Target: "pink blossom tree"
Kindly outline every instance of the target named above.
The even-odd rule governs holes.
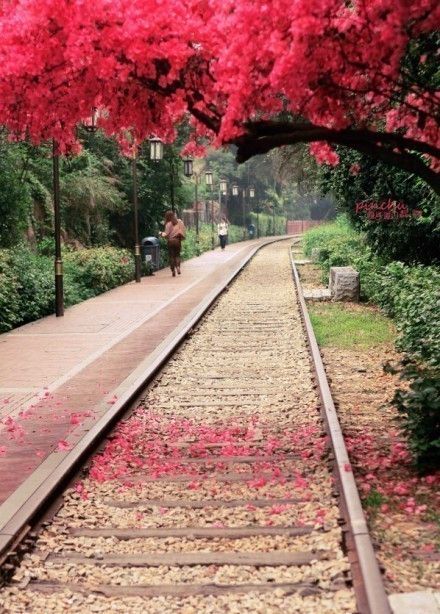
[[[74,147],[76,126],[88,116],[92,107],[103,109],[99,123],[107,133],[121,136],[128,128],[141,140],[153,134],[172,141],[176,124],[188,114],[193,117],[194,136],[212,139],[215,144],[236,143],[239,162],[279,146],[301,142],[313,143],[312,151],[319,161],[338,163],[333,145],[345,145],[418,175],[440,193],[440,141],[439,120],[440,94],[428,71],[438,57],[435,33],[440,24],[440,5],[434,0],[96,0],[2,0],[0,12],[0,121],[15,138],[29,138],[35,142],[55,137],[63,151]]]

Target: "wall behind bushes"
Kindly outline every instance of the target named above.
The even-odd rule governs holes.
[[[258,213],[251,212],[250,217],[251,223],[254,224],[255,228],[259,228],[259,236],[285,235],[286,231],[286,225],[287,221],[286,217],[277,215],[273,216],[265,213]],[[275,231],[274,227],[275,224]]]

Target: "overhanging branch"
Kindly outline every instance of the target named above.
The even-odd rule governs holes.
[[[329,140],[337,138],[382,144],[402,149],[414,151],[440,158],[440,149],[428,143],[407,137],[401,134],[353,128],[337,130],[319,126],[304,122],[299,123],[287,122],[279,122],[262,121],[258,122],[250,122],[245,125],[247,132],[246,136],[269,136],[277,134],[286,134],[291,133],[295,135],[299,132],[311,136],[325,134],[320,138],[311,140]]]
[[[440,175],[426,165],[417,153],[428,154],[440,159],[440,150],[431,145],[403,137],[402,135],[364,130],[348,129],[338,131],[309,124],[298,124],[263,122],[247,125],[248,133],[231,141],[238,147],[236,157],[238,162],[244,162],[255,155],[267,153],[274,148],[304,142],[326,141],[336,145],[343,145],[352,149],[379,159],[384,162],[398,167],[406,171],[417,175],[427,182],[436,193],[440,195]]]

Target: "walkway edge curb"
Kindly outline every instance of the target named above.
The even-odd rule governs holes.
[[[106,401],[101,404],[108,409],[105,413],[71,450],[63,452],[52,452],[0,507],[0,565],[11,554],[11,550],[32,530],[32,524],[49,499],[57,494],[84,462],[91,450],[99,444],[118,419],[126,410],[128,405],[150,381],[191,330],[204,315],[225,289],[235,278],[260,249],[272,243],[296,237],[285,235],[267,238],[250,250],[238,263],[232,272],[224,280],[214,287],[145,360],[141,362],[123,382],[113,391],[118,398],[109,410]]]
[[[298,271],[293,259],[292,251],[289,250],[291,265],[301,314],[311,356],[311,360],[315,373],[322,405],[322,414],[326,424],[335,459],[335,467],[343,501],[343,510],[352,534],[358,563],[361,570],[364,591],[370,614],[391,614],[391,610],[374,550],[369,533],[359,494],[352,471],[348,454],[323,363],[304,297]]]

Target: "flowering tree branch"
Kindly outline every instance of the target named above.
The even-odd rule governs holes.
[[[440,174],[429,167],[418,154],[425,154],[440,160],[440,149],[427,143],[406,137],[397,133],[387,133],[364,129],[347,129],[337,130],[315,125],[308,123],[295,123],[262,121],[246,124],[247,133],[231,141],[238,147],[236,157],[238,162],[244,162],[255,155],[262,154],[281,146],[321,141],[337,145],[342,145],[377,158],[385,162],[417,175],[426,181],[436,193],[440,194]]]

